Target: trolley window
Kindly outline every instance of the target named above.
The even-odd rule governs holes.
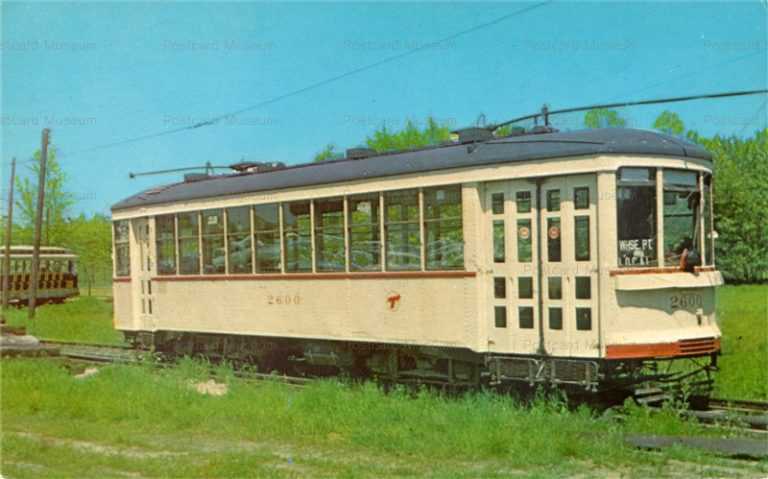
[[[128,219],[114,222],[115,259],[115,276],[122,277],[130,276],[130,249],[129,251],[130,238],[129,233],[130,229]]]
[[[618,251],[619,259],[619,265],[623,267],[640,266],[657,266],[658,262],[656,251],[657,239],[656,221],[657,221],[655,169],[651,168],[621,168],[618,173],[617,186]]]
[[[230,274],[236,274],[251,273],[252,267],[251,235],[250,216],[250,207],[244,206],[242,207],[228,208],[226,212],[227,222],[227,240],[228,266]]]
[[[315,246],[315,252],[316,270],[325,272],[336,271],[344,271],[346,266],[346,255],[344,233],[344,201],[342,197],[333,199],[316,200],[314,204]]]
[[[261,273],[276,272],[280,272],[281,256],[279,221],[279,210],[277,204],[267,204],[254,206],[254,238],[256,261],[256,272]]]
[[[424,197],[424,228],[426,240],[426,270],[436,270],[464,269],[463,251],[464,247],[462,231],[462,199],[460,186],[425,189],[423,193]]]
[[[713,206],[712,199],[712,175],[707,175],[704,179],[704,184],[703,199],[704,203],[703,207],[704,217],[705,247],[705,265],[714,265],[714,248],[713,219],[712,210]]]
[[[180,274],[200,274],[200,261],[199,250],[200,246],[199,227],[199,213],[193,212],[191,213],[182,213],[178,215],[178,238],[179,260],[179,270]]]
[[[221,274],[225,273],[225,258],[224,231],[223,210],[210,210],[202,212],[202,232],[203,274]]]
[[[418,189],[385,193],[385,200],[386,261],[388,270],[421,270],[421,257],[419,215],[419,206]]]
[[[700,196],[698,189],[698,177],[696,172],[673,170],[663,170],[664,186],[664,216],[663,220],[664,236],[664,254],[665,264],[672,265],[678,264],[683,253],[695,249],[700,250],[699,207]]]
[[[376,271],[381,269],[381,251],[380,228],[381,213],[378,193],[369,195],[353,196],[348,198],[348,219],[349,251],[350,271]]]
[[[175,215],[164,215],[155,217],[156,231],[156,243],[158,267],[158,275],[172,275],[176,274],[176,246],[175,219]]]
[[[285,268],[286,272],[304,272],[312,270],[311,233],[310,201],[292,202],[283,205],[283,227],[285,259]]]

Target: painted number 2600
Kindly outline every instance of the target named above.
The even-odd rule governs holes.
[[[301,301],[300,295],[267,295],[267,301],[268,305],[299,305]]]
[[[680,294],[674,294],[670,296],[670,308],[674,310],[677,309],[692,309],[696,308],[701,307],[703,302],[701,294],[689,293],[682,293]]]

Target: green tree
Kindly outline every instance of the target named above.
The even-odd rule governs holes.
[[[386,125],[382,125],[366,138],[366,143],[368,147],[378,152],[383,152],[395,150],[401,150],[417,148],[439,144],[450,139],[450,134],[451,130],[447,124],[440,124],[431,116],[427,118],[424,128],[419,128],[412,120],[408,120],[401,130],[389,130]]]
[[[622,127],[626,127],[626,120],[615,110],[601,108],[603,109],[593,109],[586,112],[584,118],[584,125],[588,128],[592,128],[594,129],[599,128]]]
[[[653,124],[653,128],[670,135],[681,136],[685,131],[685,126],[679,115],[671,111],[665,110],[657,117]]]
[[[57,161],[55,148],[49,148],[46,172],[44,211],[41,242],[46,245],[57,244],[63,240],[65,216],[68,210],[75,202],[74,196],[65,190],[65,185],[67,177]],[[28,176],[16,178],[16,195],[15,205],[18,216],[14,215],[14,219],[19,218],[19,222],[23,230],[33,228],[36,213],[37,195],[41,152],[37,150],[33,156],[34,160],[28,168]]]
[[[315,154],[313,162],[319,162],[329,160],[338,159],[341,155],[335,151],[336,146],[333,144],[328,144],[319,152]]]
[[[111,260],[111,221],[106,216],[95,214],[89,218],[84,214],[67,222],[65,227],[66,235],[62,245],[71,249],[79,256],[79,276],[81,284],[85,283],[89,296],[91,295],[93,286],[100,284],[107,284],[111,278],[112,265]]]

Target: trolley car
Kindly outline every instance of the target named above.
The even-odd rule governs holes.
[[[465,130],[449,145],[381,154],[365,149],[349,150],[345,159],[286,167],[253,163],[234,165],[235,173],[224,175],[188,175],[183,181],[147,190],[113,205],[115,326],[136,344],[179,355],[195,354],[253,363],[268,371],[281,368],[313,374],[344,373],[396,381],[469,387],[479,385],[550,384],[627,394],[652,385],[687,383],[706,390],[720,350],[720,334],[715,315],[715,289],[723,280],[714,265],[711,155],[697,145],[652,131],[611,129],[559,132],[540,127],[533,131],[496,139]]]
[[[39,257],[39,279],[36,304],[53,303],[62,303],[67,298],[79,295],[77,270],[77,255],[68,249],[60,247],[41,246]],[[22,305],[27,304],[30,295],[31,271],[33,246],[10,246],[10,259],[8,296],[9,304]],[[4,264],[5,247],[0,247],[0,264]]]

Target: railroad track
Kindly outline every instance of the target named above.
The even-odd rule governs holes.
[[[58,348],[59,356],[79,361],[98,363],[112,363],[135,364],[152,358],[151,365],[158,367],[167,367],[173,363],[164,362],[162,357],[147,351],[140,351],[125,345],[107,345],[54,340],[41,340],[41,344]],[[234,374],[241,379],[259,381],[275,381],[294,386],[304,386],[312,382],[312,378],[301,377],[236,370]]]
[[[740,400],[716,398],[711,398],[709,401],[709,408],[713,410],[722,410],[754,414],[768,414],[768,402],[749,400]]]

